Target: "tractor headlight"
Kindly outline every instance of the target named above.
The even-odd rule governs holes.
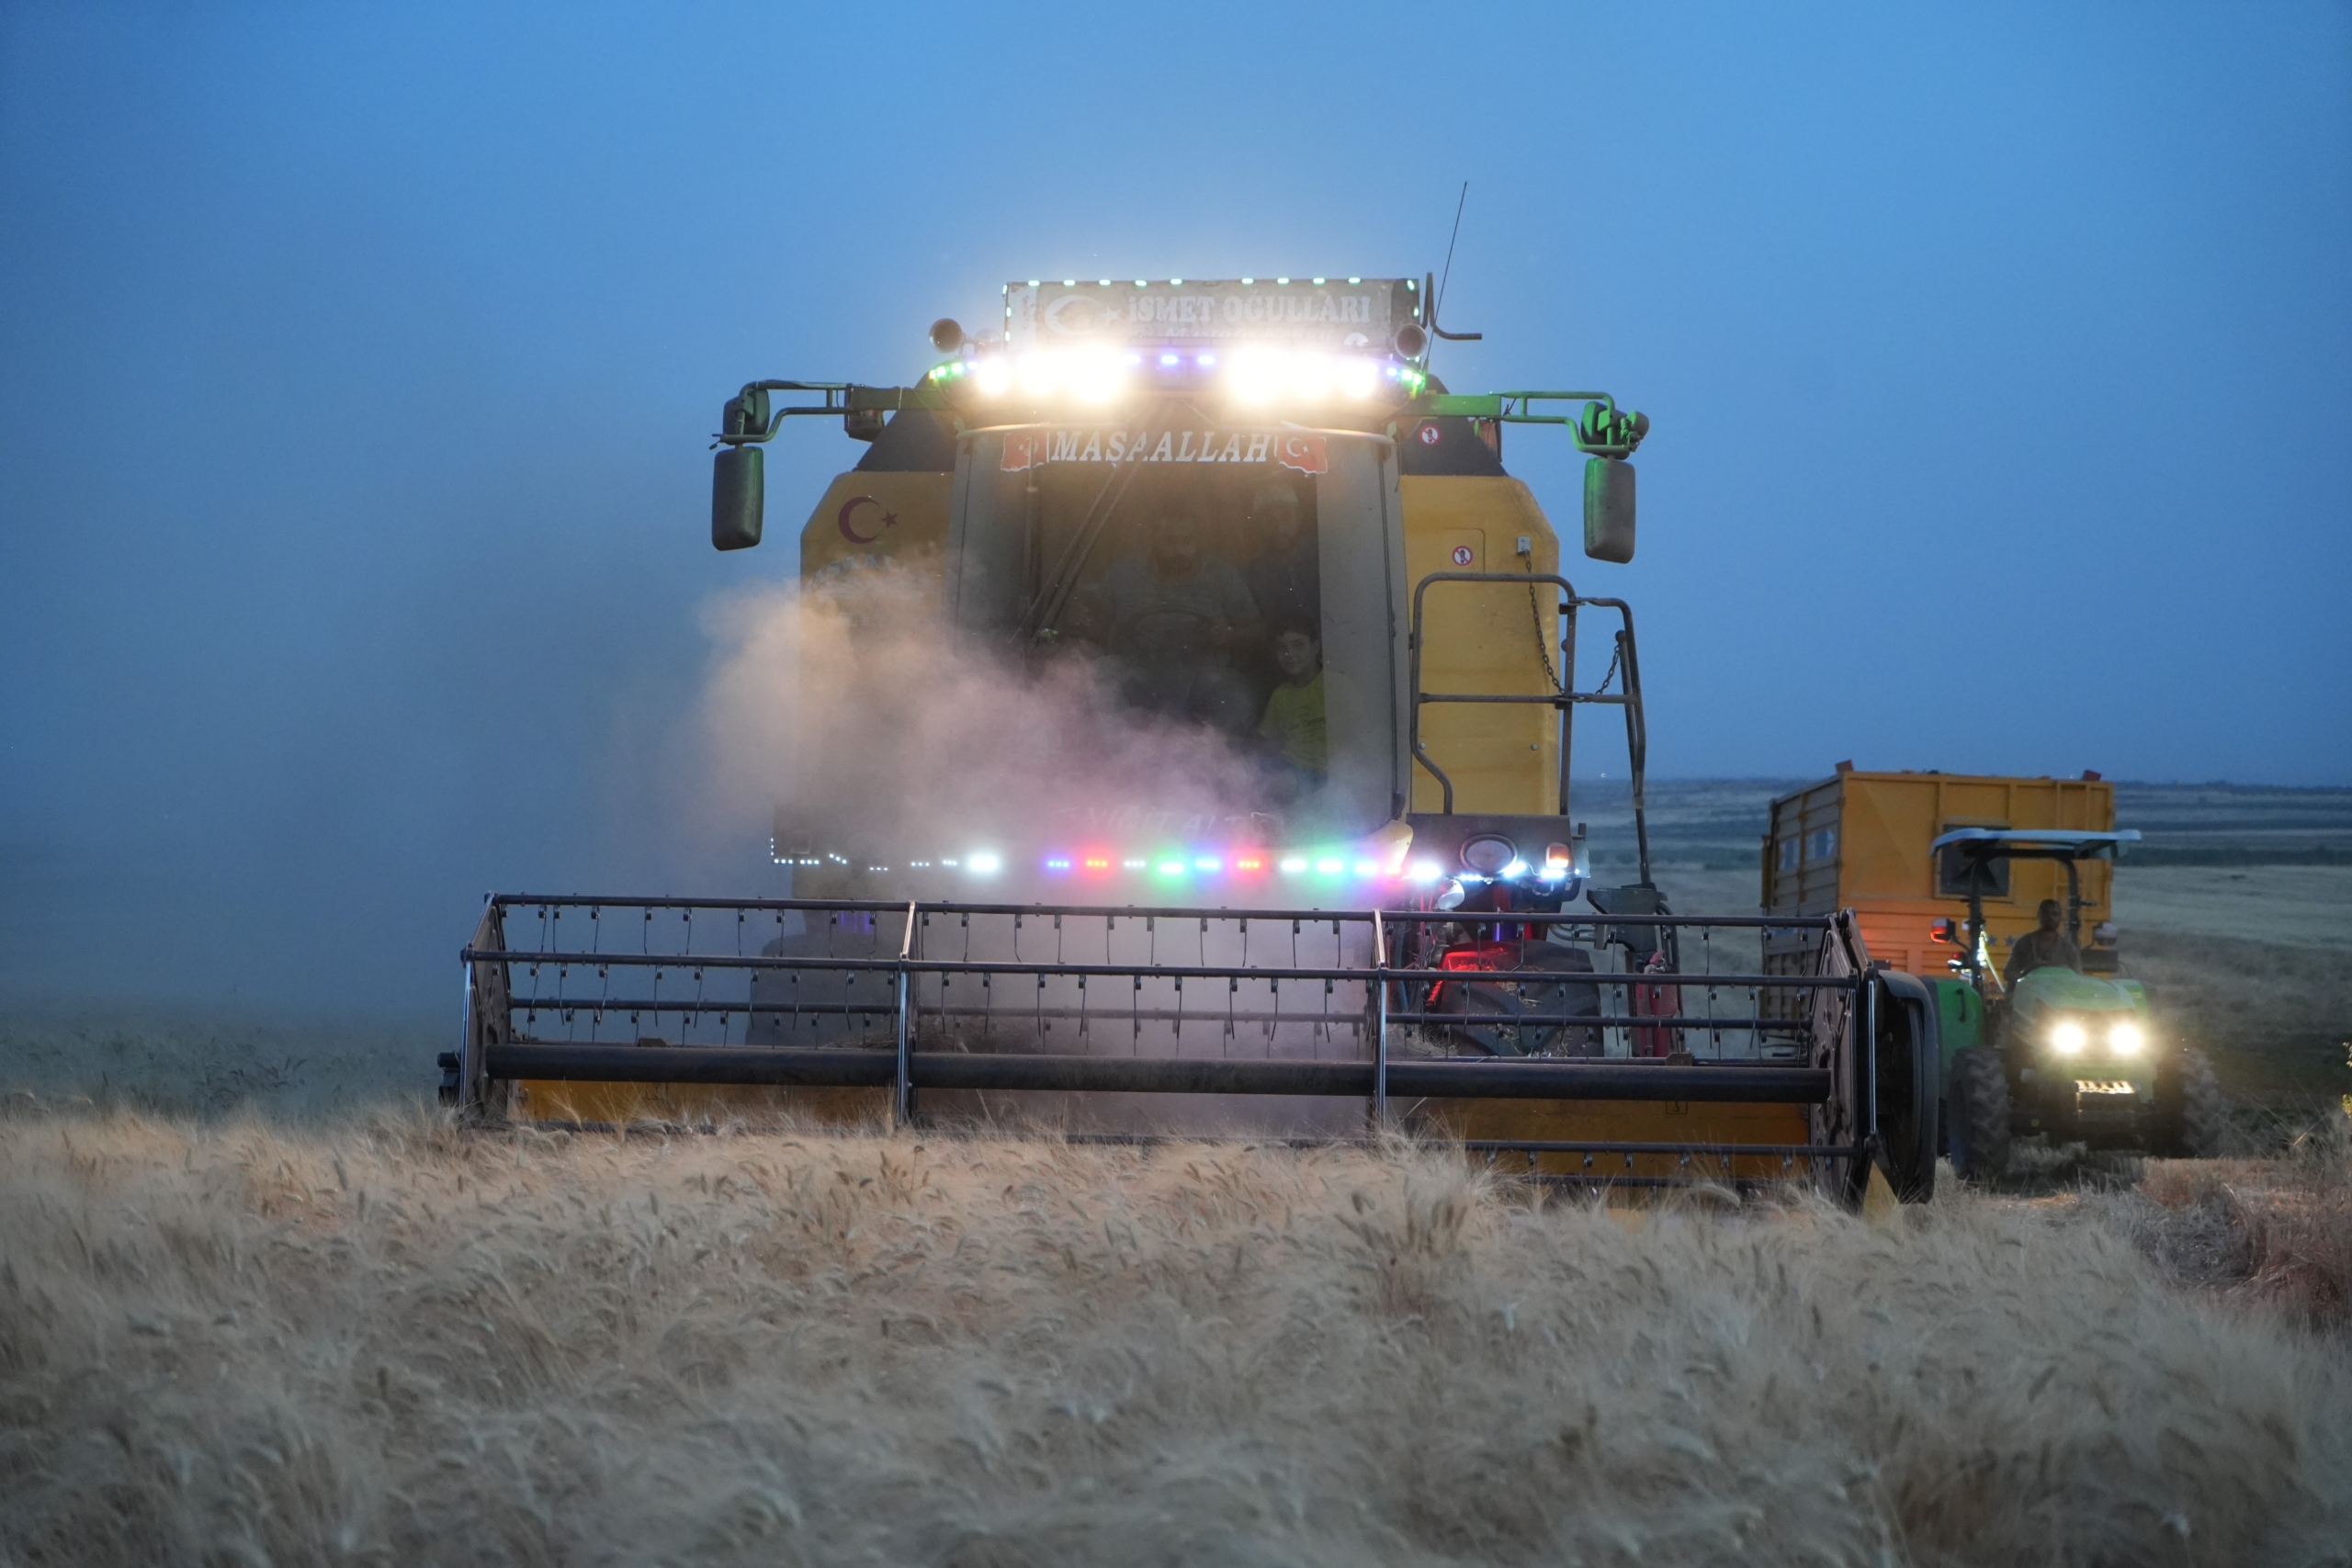
[[[2085,1048],[2087,1039],[2086,1031],[2080,1023],[2071,1021],[2065,1021],[2053,1025],[2049,1037],[2050,1045],[2060,1055],[2070,1056],[2080,1054]]]
[[[2141,1051],[2144,1043],[2143,1032],[2135,1022],[2126,1021],[2117,1022],[2109,1031],[2108,1040],[2110,1050],[2117,1055],[2133,1055]]]

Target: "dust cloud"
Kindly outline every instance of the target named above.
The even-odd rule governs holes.
[[[1018,852],[1044,843],[1267,843],[1288,826],[1317,820],[1317,802],[1284,809],[1266,765],[1250,747],[1205,724],[1142,712],[1125,704],[1095,661],[1078,649],[1029,653],[949,624],[934,581],[920,570],[885,568],[835,577],[805,594],[786,587],[734,597],[714,604],[707,620],[716,652],[701,715],[708,769],[701,784],[713,829],[734,842],[775,821],[817,852],[896,866],[991,845],[1007,852],[1005,892],[1020,886]]]

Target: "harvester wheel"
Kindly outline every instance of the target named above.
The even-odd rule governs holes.
[[[2010,1100],[2006,1072],[1998,1054],[1984,1046],[1968,1046],[1952,1056],[1948,1099],[1950,1147],[1956,1172],[1964,1179],[1980,1182],[1996,1179],[2007,1169],[2010,1138]]]
[[[2227,1105],[2204,1054],[2189,1047],[2159,1063],[2154,1090],[2154,1134],[2149,1141],[2152,1152],[2166,1157],[2213,1157],[2221,1153],[2227,1124]]]
[[[1939,1117],[1940,1050],[1934,995],[1923,982],[1898,970],[1880,974],[1879,1034],[1875,1075],[1881,1164],[1896,1196],[1905,1202],[1926,1202],[1932,1199],[1939,1139]]]

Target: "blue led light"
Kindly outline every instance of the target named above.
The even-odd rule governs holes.
[[[1217,361],[1214,354],[1204,352],[1198,355],[1198,364],[1204,368],[1214,367]]]
[[[1181,356],[1172,353],[1164,353],[1159,357],[1159,363],[1162,367],[1174,367],[1181,364]]]
[[[1048,857],[1045,863],[1048,871],[1069,871],[1072,863],[1066,857]]]

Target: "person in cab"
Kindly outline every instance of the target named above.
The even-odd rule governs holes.
[[[1234,649],[1246,647],[1260,635],[1261,616],[1240,571],[1204,546],[1206,497],[1181,497],[1151,521],[1146,549],[1122,557],[1104,572],[1095,595],[1094,618],[1102,625],[1113,680],[1127,701],[1146,709],[1204,722],[1231,732],[1246,731],[1253,705],[1249,684],[1234,668]]]
[[[1281,677],[1267,700],[1257,730],[1282,773],[1279,792],[1291,799],[1322,786],[1329,773],[1329,754],[1326,685],[1317,628],[1305,619],[1292,618],[1277,623],[1272,640],[1272,656]]]
[[[2063,931],[2064,908],[2056,899],[2042,899],[2038,908],[2038,929],[2017,940],[2004,970],[2004,981],[2012,987],[2021,978],[2038,969],[2055,966],[2080,972],[2084,966],[2081,952],[2076,942]]]

